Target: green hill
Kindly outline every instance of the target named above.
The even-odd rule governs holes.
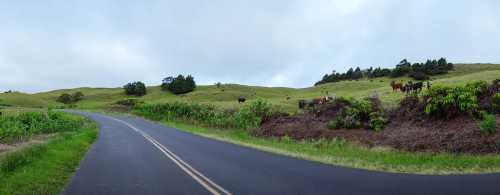
[[[308,99],[323,96],[328,92],[331,95],[355,97],[365,97],[375,92],[379,94],[384,104],[388,106],[394,105],[404,94],[393,92],[389,84],[391,80],[410,80],[406,77],[393,79],[384,77],[371,79],[366,78],[356,81],[345,81],[334,83],[330,83],[313,87],[305,88],[264,87],[240,85],[236,84],[226,84],[219,88],[214,85],[202,86],[198,86],[194,92],[177,96],[161,90],[159,86],[147,87],[148,94],[137,99],[147,102],[156,103],[174,101],[185,101],[201,103],[208,103],[227,108],[238,107],[237,97],[243,96],[250,100],[261,98],[265,99],[273,104],[278,105],[289,111],[294,111],[297,107],[297,101],[300,99]],[[77,103],[77,108],[88,109],[102,109],[119,100],[136,97],[125,95],[122,88],[77,88],[75,89],[65,89],[33,94],[14,93],[8,94],[0,94],[0,103],[24,107],[38,107],[57,106],[62,104],[56,102],[57,97],[63,93],[72,93],[78,91],[84,92],[85,96],[83,100]],[[457,64],[455,69],[448,74],[432,77],[434,84],[454,85],[464,83],[473,80],[482,80],[489,81],[500,78],[500,64]]]

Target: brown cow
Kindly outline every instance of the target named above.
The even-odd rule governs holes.
[[[403,84],[395,81],[391,81],[391,82],[390,84],[393,90],[393,91],[397,91],[398,89],[401,90],[403,89]]]

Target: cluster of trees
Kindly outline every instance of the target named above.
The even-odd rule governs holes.
[[[84,95],[82,92],[79,91],[72,94],[64,93],[59,96],[56,101],[57,101],[64,104],[70,104],[75,103],[83,99]]]
[[[325,74],[321,80],[315,83],[315,85],[318,85],[331,82],[337,82],[345,80],[356,80],[365,77],[371,78],[388,76],[393,77],[409,76],[417,80],[423,80],[427,79],[432,75],[444,74],[453,69],[454,65],[450,63],[444,58],[441,58],[437,60],[428,60],[424,63],[414,63],[412,64],[405,59],[404,59],[399,63],[393,69],[385,68],[370,68],[362,71],[359,67],[354,68],[356,69],[350,68],[346,73],[339,73],[335,71],[331,74]]]
[[[325,74],[322,79],[316,83],[314,84],[316,85],[333,82],[337,82],[345,80],[354,80],[359,79],[363,77],[363,73],[359,67],[357,67],[354,71],[353,68],[350,68],[347,72],[343,73],[339,73],[334,70],[332,74]]]
[[[428,60],[424,63],[415,63],[411,64],[405,59],[400,62],[392,71],[390,77],[396,77],[405,76],[407,75],[417,80],[423,80],[428,79],[429,76],[435,75],[444,74],[453,69],[454,65],[450,63],[444,58],[441,58],[437,60]]]
[[[196,88],[196,84],[193,77],[191,75],[185,76],[184,76],[180,74],[176,77],[172,77],[172,76],[167,77],[162,80],[161,88],[165,91],[169,91],[175,94],[182,94],[187,93],[192,91]],[[147,92],[146,87],[144,83],[139,81],[135,81],[137,82],[132,82],[127,84],[123,87],[127,95],[143,96],[147,94]]]
[[[161,88],[166,91],[169,91],[175,94],[182,94],[187,93],[192,91],[196,88],[196,84],[193,76],[189,75],[185,77],[182,75],[178,75],[177,77],[173,77],[171,76],[167,77],[162,80]]]
[[[135,82],[129,83],[124,86],[125,93],[128,95],[143,96],[147,93],[145,84],[143,82],[137,81]]]

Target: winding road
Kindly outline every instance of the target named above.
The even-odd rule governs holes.
[[[98,122],[100,129],[99,137],[87,154],[63,194],[83,194],[87,195],[98,194],[115,195],[135,194],[139,195],[156,194],[311,194],[477,194],[500,194],[500,174],[471,175],[463,176],[433,176],[386,173],[331,166],[269,153],[201,137],[138,118],[109,116],[101,114],[78,112]]]

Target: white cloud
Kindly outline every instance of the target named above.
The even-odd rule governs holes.
[[[417,0],[405,1],[387,0],[369,1],[365,0],[271,1],[165,1],[159,2],[147,1],[139,3],[132,1],[108,2],[90,0],[73,2],[55,1],[49,5],[18,2],[0,3],[0,90],[14,89],[30,92],[81,86],[97,86],[116,87],[130,81],[142,80],[151,85],[159,83],[163,77],[178,74],[192,74],[199,83],[229,82],[256,85],[299,87],[310,86],[325,74],[334,70],[343,71],[352,66],[392,66],[404,57],[416,61],[443,56],[455,62],[499,62],[498,49],[500,26],[498,9],[500,4],[495,1],[459,1]]]

